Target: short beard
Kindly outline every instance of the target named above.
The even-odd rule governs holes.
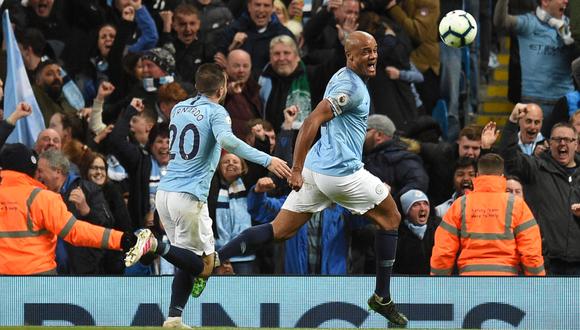
[[[57,87],[53,85],[49,85],[45,87],[44,90],[47,94],[53,101],[57,101],[60,97],[62,93],[62,86],[58,86],[58,88],[54,88]]]

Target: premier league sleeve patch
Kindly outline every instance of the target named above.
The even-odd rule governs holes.
[[[338,105],[342,107],[346,105],[348,103],[349,99],[348,95],[341,93],[336,97]]]
[[[349,96],[344,93],[340,93],[335,96],[331,96],[327,97],[327,100],[331,103],[331,107],[334,115],[335,117],[343,113],[343,108],[347,105],[349,101]]]
[[[232,121],[230,116],[226,116],[225,119],[226,123],[231,126],[232,125]]]

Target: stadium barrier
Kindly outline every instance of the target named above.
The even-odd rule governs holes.
[[[391,287],[397,303],[410,319],[410,327],[431,328],[479,328],[580,329],[580,281],[575,277],[394,277]],[[366,301],[374,289],[374,278],[353,276],[217,276],[211,278],[203,295],[197,299],[191,298],[184,313],[184,322],[198,326],[277,327],[368,328],[386,327],[386,320],[367,310]],[[0,326],[40,325],[159,326],[166,315],[169,303],[172,276],[134,277],[7,277],[0,278]]]

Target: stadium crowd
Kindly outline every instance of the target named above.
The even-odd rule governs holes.
[[[378,45],[377,75],[367,83],[372,102],[363,152],[364,168],[388,184],[402,216],[394,272],[401,274],[442,274],[430,266],[448,264],[437,237],[450,240],[470,233],[452,223],[462,216],[456,201],[472,194],[475,201],[488,184],[517,196],[517,209],[531,209],[532,217],[517,219],[518,228],[507,228],[517,241],[538,222],[542,239],[526,244],[527,252],[541,248],[547,275],[580,275],[580,42],[580,2],[563,0],[227,0],[27,0],[5,0],[1,8],[8,11],[28,78],[45,124],[31,147],[40,158],[33,176],[49,190],[61,195],[69,211],[78,219],[123,232],[151,229],[159,240],[167,240],[154,205],[157,187],[171,158],[170,144],[181,142],[170,122],[172,106],[195,95],[195,72],[202,63],[218,63],[228,75],[228,93],[223,104],[230,116],[234,134],[256,148],[292,163],[293,147],[299,127],[321,99],[330,77],[345,64],[344,38],[358,29],[374,35]],[[374,224],[360,216],[353,215],[338,204],[317,213],[288,242],[271,244],[252,255],[223,260],[218,274],[374,274]],[[207,200],[217,249],[250,226],[272,221],[291,190],[286,183],[259,166],[223,151]],[[160,258],[147,258],[125,269],[122,252],[73,246],[60,238],[56,248],[57,274],[103,274],[152,275],[175,273],[173,266]],[[477,96],[497,66],[498,36],[507,34],[511,37],[509,99],[516,105],[500,135],[494,122],[481,127],[470,124],[481,103]],[[468,48],[454,49],[439,42],[437,24],[445,13],[462,7],[477,17],[479,40]],[[524,252],[502,251],[516,258],[492,258],[483,262],[500,268],[477,270],[471,274],[543,274],[536,258],[532,266],[522,265]],[[485,154],[499,154],[505,159],[505,178],[497,176],[491,180],[478,179],[478,159]],[[31,114],[29,107],[15,104],[0,126],[1,146],[18,123]],[[20,160],[1,149],[2,176]],[[0,79],[7,81],[6,42],[0,58]],[[483,241],[507,239],[483,227]],[[10,237],[0,235],[0,250]],[[459,266],[448,273],[464,273]]]

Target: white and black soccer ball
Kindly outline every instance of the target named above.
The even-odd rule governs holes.
[[[462,10],[453,10],[455,11],[448,12],[442,19],[439,25],[439,32],[441,40],[447,45],[449,46],[458,48],[466,46],[470,44],[475,40],[478,30],[476,21],[472,15]]]

